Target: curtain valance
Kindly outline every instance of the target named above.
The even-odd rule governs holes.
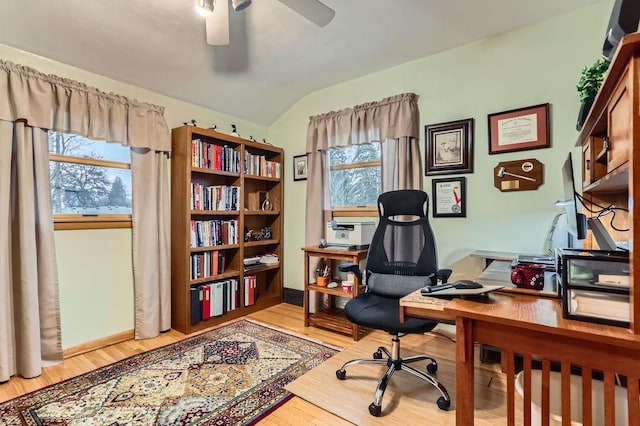
[[[311,152],[333,148],[384,140],[389,138],[396,139],[405,137],[418,138],[418,116],[417,95],[410,93],[405,93],[386,98],[380,101],[363,104],[341,110],[310,117],[307,135],[307,152]]]
[[[79,135],[94,139],[120,143],[125,146],[150,149],[163,152],[170,152],[171,147],[169,130],[164,115],[164,107],[133,100],[110,93],[106,93],[82,83],[53,75],[44,74],[28,67],[0,60],[0,120],[10,121],[25,120],[29,126]]]

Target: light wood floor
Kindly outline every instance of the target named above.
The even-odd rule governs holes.
[[[172,330],[153,339],[143,340],[130,340],[69,358],[59,365],[45,368],[41,376],[31,379],[15,377],[0,386],[0,403],[38,389],[87,372],[136,354],[181,340],[188,336]],[[312,327],[304,327],[302,307],[284,303],[247,316],[248,318],[318,340],[337,347],[346,348],[356,344],[351,337]],[[350,423],[299,398],[294,397],[262,421],[261,425],[346,425]],[[380,340],[380,344],[387,346],[389,339],[387,334],[380,332],[370,332],[366,338]],[[366,407],[353,407],[354,410],[366,410]],[[454,360],[455,353],[452,351],[450,360]]]

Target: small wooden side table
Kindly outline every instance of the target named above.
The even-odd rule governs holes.
[[[317,286],[315,282],[310,282],[310,269],[309,265],[311,257],[323,258],[329,261],[335,260],[352,262],[358,264],[366,258],[368,250],[364,249],[358,250],[344,250],[320,248],[316,246],[302,247],[304,254],[304,310],[305,326],[315,326],[331,330],[340,333],[352,335],[353,339],[357,341],[359,339],[361,330],[360,326],[352,323],[345,318],[343,311],[332,306],[334,297],[339,297],[352,298],[357,296],[363,287],[356,282],[351,292],[344,291],[340,285],[335,288],[330,288]],[[330,303],[328,309],[316,309],[316,312],[310,314],[310,291],[320,294],[328,295]]]

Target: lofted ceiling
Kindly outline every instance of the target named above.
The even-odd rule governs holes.
[[[586,5],[597,0],[321,0],[324,4],[335,10],[335,17],[326,27],[318,27],[277,0],[256,0],[244,11],[236,12],[230,7],[230,45],[212,46],[206,44],[204,19],[196,12],[193,0],[0,0],[0,43],[4,44],[194,104],[268,126],[300,99],[313,91],[539,21]]]

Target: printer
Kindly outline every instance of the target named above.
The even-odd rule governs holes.
[[[371,242],[375,229],[375,222],[353,221],[346,221],[342,222],[333,220],[327,222],[326,227],[326,241],[329,248],[342,248],[346,250],[367,249]]]

